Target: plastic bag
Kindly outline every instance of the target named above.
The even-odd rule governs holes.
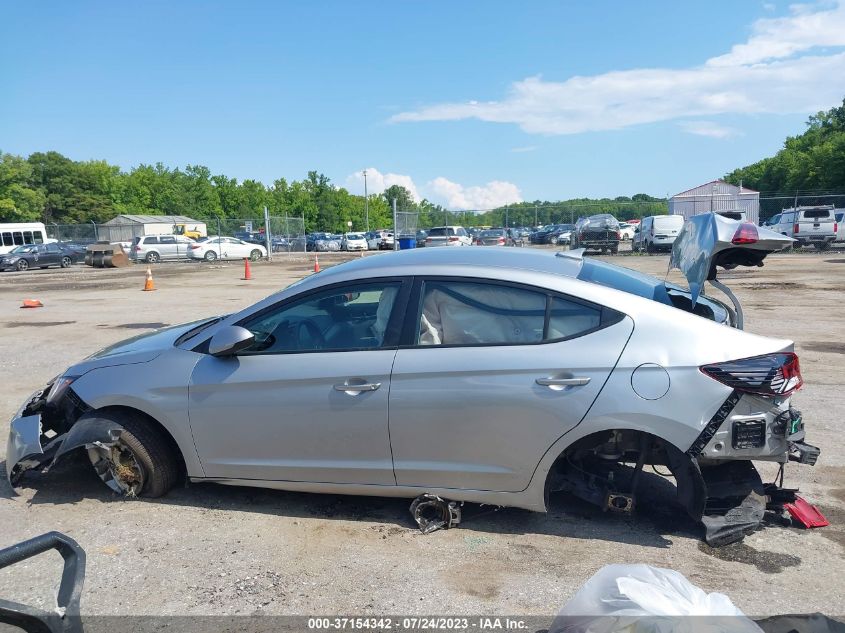
[[[614,631],[627,631],[633,633],[669,633],[675,631],[761,633],[761,629],[735,606],[726,595],[718,593],[707,593],[691,583],[680,572],[641,564],[628,565],[615,564],[604,567],[586,582],[561,610],[550,628],[550,633],[576,632],[607,633]]]

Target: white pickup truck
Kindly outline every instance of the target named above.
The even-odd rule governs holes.
[[[796,240],[796,247],[811,245],[820,250],[828,250],[837,238],[837,221],[835,217],[835,211],[832,205],[825,206],[802,206],[786,209],[763,224],[780,233]]]

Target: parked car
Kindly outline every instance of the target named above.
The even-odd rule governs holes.
[[[530,249],[413,249],[382,257],[356,259],[307,278],[234,314],[162,329],[109,347],[72,366],[28,399],[11,421],[6,460],[8,481],[16,488],[26,471],[39,471],[75,449],[85,449],[97,475],[114,491],[131,496],[160,497],[186,477],[190,480],[313,492],[409,497],[426,493],[447,500],[546,510],[550,492],[563,490],[612,511],[632,511],[645,465],[668,469],[677,484],[677,503],[704,525],[709,543],[736,541],[761,523],[766,502],[753,461],[814,463],[819,451],[804,442],[806,421],[791,405],[790,397],[803,383],[793,342],[743,332],[739,311],[699,291],[717,268],[758,264],[789,241],[772,231],[710,215],[693,218],[671,261],[686,275],[691,290],[572,252],[554,254]]]
[[[424,230],[416,230],[416,248],[425,247],[425,241],[428,233]]]
[[[64,246],[57,243],[36,244],[22,245],[15,247],[5,254],[0,255],[0,271],[23,271],[33,268],[46,268],[52,266],[58,266],[62,268],[67,268],[84,258],[84,253],[81,257],[76,250]]]
[[[363,233],[347,233],[342,236],[341,245],[341,250],[348,251],[359,251],[368,250],[368,243]]]
[[[332,234],[323,232],[315,232],[307,236],[306,250],[310,251],[325,252],[336,252],[340,250],[341,246],[341,241],[339,238],[335,238]]]
[[[570,249],[576,249],[583,248],[616,254],[618,250],[620,238],[619,223],[614,216],[607,214],[599,214],[584,218],[579,218],[572,232],[570,242]]]
[[[840,243],[845,242],[845,227],[843,227],[843,222],[845,219],[845,210],[836,209],[834,215],[836,222],[836,238],[835,243]]]
[[[801,247],[811,245],[820,250],[828,250],[837,239],[838,226],[833,205],[825,206],[800,206],[796,208],[785,209],[765,222],[764,225],[786,236],[796,240],[795,247]]]
[[[679,215],[662,215],[658,216],[649,216],[643,219],[635,231],[631,249],[635,252],[644,251],[648,253],[653,253],[659,250],[671,250],[674,243],[684,225],[684,217]]]
[[[209,236],[190,245],[188,249],[188,258],[196,260],[203,260],[211,262],[219,259],[223,260],[248,259],[256,261],[267,256],[267,249],[261,245],[244,241],[233,237],[221,236]]]
[[[426,247],[455,246],[468,246],[472,245],[472,241],[467,231],[461,226],[443,226],[439,227],[434,227],[428,230],[428,234],[426,240]]]
[[[169,234],[156,235],[136,236],[129,250],[129,256],[131,260],[149,263],[155,263],[165,260],[187,259],[190,246],[194,244],[194,240],[184,236]]]
[[[394,238],[394,233],[391,231],[384,231],[380,233],[381,238],[378,246],[379,250],[393,250],[395,241]]]
[[[550,231],[546,235],[543,239],[544,242],[555,245],[568,245],[571,241],[571,236],[572,232],[575,228],[575,225],[571,224],[558,224]]]
[[[621,222],[620,225],[620,239],[623,241],[628,241],[632,240],[634,235],[635,231],[637,225],[626,222]]]
[[[473,243],[478,246],[500,246],[511,245],[511,240],[505,229],[489,229],[478,232]]]

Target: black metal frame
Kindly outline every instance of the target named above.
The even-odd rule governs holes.
[[[19,628],[31,633],[82,633],[83,629],[79,613],[80,599],[84,581],[86,560],[85,552],[76,541],[61,533],[53,531],[0,550],[0,569],[17,563],[54,549],[58,551],[64,560],[64,565],[57,597],[57,611],[46,611],[0,598],[0,622]]]

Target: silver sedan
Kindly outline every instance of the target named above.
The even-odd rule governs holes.
[[[86,450],[97,473],[115,492],[158,497],[182,480],[316,492],[425,498],[427,504],[473,502],[546,511],[549,491],[564,490],[614,512],[633,511],[645,465],[664,467],[674,475],[680,505],[705,527],[709,543],[734,541],[762,520],[762,485],[752,460],[814,463],[819,451],[804,443],[804,424],[789,397],[803,384],[792,342],[745,333],[738,301],[720,302],[700,292],[706,280],[717,284],[715,269],[756,264],[791,241],[770,231],[716,216],[699,216],[688,223],[673,252],[673,262],[690,280],[689,290],[570,251],[556,254],[526,249],[422,249],[351,261],[307,278],[241,312],[162,330],[112,346],[73,366],[25,402],[12,422],[6,464],[11,483],[19,486],[26,471],[46,468],[72,449]]]

